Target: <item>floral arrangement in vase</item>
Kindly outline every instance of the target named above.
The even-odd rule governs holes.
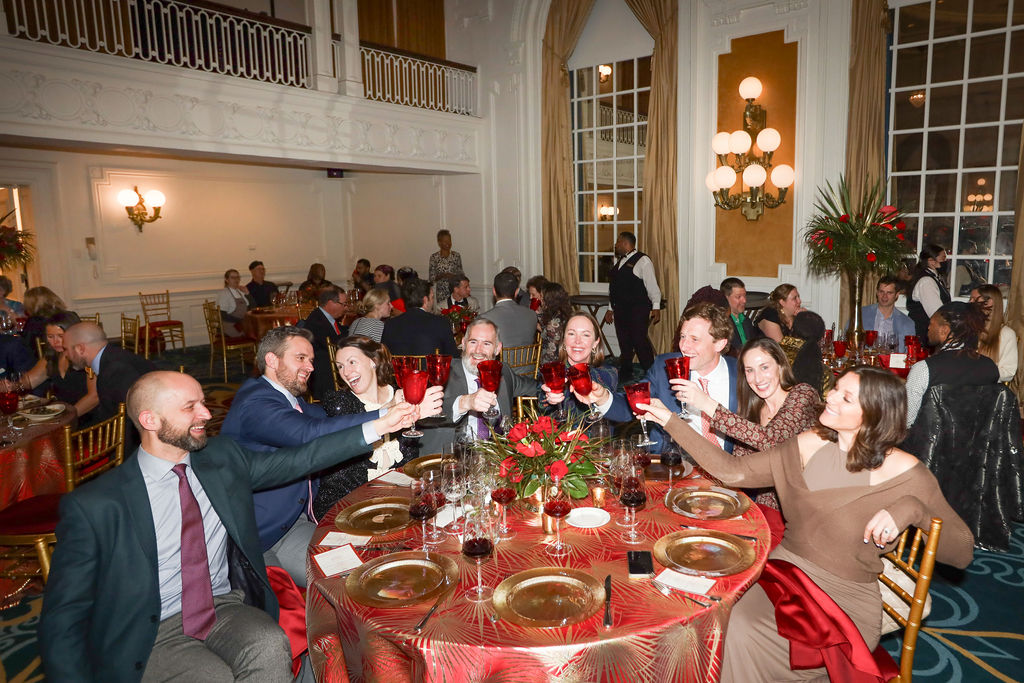
[[[584,415],[560,424],[548,416],[531,416],[514,425],[505,436],[495,433],[491,441],[482,442],[480,446],[498,466],[500,476],[512,484],[520,498],[527,498],[536,492],[552,478],[560,479],[562,489],[571,497],[578,499],[588,495],[589,489],[585,478],[598,473],[591,456],[600,449],[603,440],[591,440],[584,432]]]
[[[5,268],[16,265],[26,265],[32,262],[34,255],[34,248],[31,242],[32,234],[22,231],[18,231],[17,227],[12,225],[0,225],[0,267]],[[15,213],[13,209],[0,219],[0,224]]]
[[[810,272],[817,275],[847,274],[850,283],[851,331],[863,330],[860,315],[864,276],[870,273],[895,273],[901,268],[903,260],[911,251],[905,232],[906,228],[902,213],[897,207],[886,204],[882,182],[868,179],[865,184],[866,189],[858,200],[852,199],[846,179],[841,176],[836,189],[828,182],[824,188],[819,188],[819,196],[815,203],[815,211],[804,232]]]
[[[457,333],[464,333],[467,328],[469,323],[477,316],[473,310],[456,305],[440,310],[440,315],[447,318],[452,326],[453,330]]]

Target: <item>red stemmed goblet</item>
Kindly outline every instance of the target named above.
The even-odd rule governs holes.
[[[423,400],[428,382],[428,373],[420,370],[409,370],[404,373],[402,385],[405,401],[413,405],[419,405]],[[415,425],[402,433],[403,436],[411,438],[418,438],[423,436],[422,432],[416,429]]]
[[[557,361],[544,364],[539,368],[545,385],[549,388],[552,393],[564,393],[567,378],[566,367],[562,362]],[[564,398],[553,418],[559,422],[564,422],[567,416],[565,408]]]
[[[497,393],[500,387],[503,364],[500,360],[489,360],[487,361],[480,361],[477,366],[481,387],[487,391]],[[492,405],[487,411],[483,413],[483,417],[490,419],[497,418],[500,414],[496,405]]]
[[[640,420],[643,438],[636,446],[649,446],[655,443],[649,437],[646,426],[646,413],[636,406],[641,403],[646,404],[650,404],[650,386],[649,382],[639,382],[625,386],[626,397],[632,411]]]
[[[452,359],[452,356],[441,354],[432,354],[425,357],[430,386],[445,386],[449,377]]]
[[[590,368],[588,363],[578,363],[571,365],[568,369],[568,377],[573,389],[581,396],[588,396],[593,390],[593,383],[590,374]],[[585,419],[589,422],[594,422],[602,418],[601,417],[592,402]]]
[[[690,375],[690,358],[686,356],[665,359],[665,365],[666,373],[669,380],[678,379],[684,379],[688,380]],[[679,417],[684,420],[689,419],[689,412],[685,403],[680,402],[681,409],[678,413]]]

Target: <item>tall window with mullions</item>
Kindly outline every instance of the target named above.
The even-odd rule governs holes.
[[[637,235],[639,247],[643,246],[641,218],[643,198],[642,178],[646,148],[648,111],[651,79],[651,56],[584,67],[572,71],[572,120],[579,277],[581,285],[592,283],[607,283],[609,271],[614,262],[614,243],[619,232],[630,231]]]
[[[934,242],[946,248],[950,255],[947,278],[953,297],[968,297],[971,288],[985,281],[1005,289],[1009,285],[1015,230],[1013,213],[1022,122],[1024,118],[1024,0],[932,0],[925,2],[890,0],[892,26],[888,148],[889,200],[907,213],[907,240],[919,252],[924,244]]]

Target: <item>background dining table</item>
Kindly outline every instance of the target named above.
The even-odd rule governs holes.
[[[65,404],[65,409],[60,415],[45,421],[33,423],[23,429],[12,445],[0,446],[0,510],[19,501],[39,495],[64,492],[66,488],[62,456],[64,447],[64,425],[73,425],[77,418],[74,406]]]
[[[407,496],[409,491],[375,484],[364,485],[339,502],[321,521],[308,551],[307,632],[313,666],[319,682],[385,681],[389,683],[494,680],[534,682],[561,681],[618,681],[625,682],[714,681],[718,678],[725,627],[732,605],[758,577],[769,552],[770,534],[764,517],[754,504],[740,517],[722,520],[694,520],[668,510],[662,502],[668,486],[664,481],[647,481],[648,505],[637,513],[638,529],[647,539],[639,545],[628,545],[619,538],[624,529],[613,520],[622,509],[610,500],[604,505],[614,518],[600,528],[580,529],[563,525],[562,539],[574,547],[566,559],[554,560],[543,551],[554,536],[544,534],[539,515],[518,503],[508,509],[509,520],[518,536],[497,544],[493,559],[483,565],[483,582],[493,587],[521,570],[545,566],[577,568],[601,581],[611,575],[613,625],[605,629],[602,608],[579,623],[553,628],[522,627],[504,619],[492,620],[493,604],[469,602],[462,593],[476,581],[475,568],[459,557],[460,543],[450,536],[437,550],[453,557],[459,566],[460,582],[419,634],[412,630],[434,600],[399,608],[368,607],[348,597],[345,577],[325,577],[311,556],[330,548],[318,545],[334,527],[338,512],[358,502],[382,496]],[[720,603],[694,594],[708,606],[702,607],[675,590],[666,597],[648,578],[629,578],[626,550],[652,550],[658,538],[679,530],[682,523],[754,537],[754,564],[736,574],[716,578],[707,595],[721,597]],[[419,525],[371,540],[389,551],[419,542]],[[355,548],[365,562],[381,555],[381,551]],[[687,479],[675,486],[712,485],[708,480]],[[590,498],[574,502],[574,506],[592,505]],[[655,559],[655,572],[663,569]]]

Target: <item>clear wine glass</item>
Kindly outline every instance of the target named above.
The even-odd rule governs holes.
[[[422,480],[413,480],[410,485],[411,498],[409,508],[410,518],[420,522],[422,526],[422,549],[427,553],[435,542],[430,539],[427,529],[427,521],[435,516],[437,512],[432,494]]]
[[[464,594],[467,600],[474,602],[484,602],[491,599],[493,592],[493,588],[483,585],[481,564],[490,559],[494,551],[494,529],[491,518],[486,509],[487,505],[486,499],[473,499],[473,511],[469,513],[466,520],[464,537],[462,545],[462,553],[465,558],[476,565],[476,586],[469,588]]]
[[[468,491],[468,486],[464,468],[462,463],[454,460],[443,461],[441,470],[442,492],[447,500],[460,507],[461,516],[447,527],[447,532],[452,535],[461,535],[464,530],[465,509],[464,504],[464,499]]]
[[[570,498],[561,485],[561,478],[551,477],[551,491],[544,505],[544,513],[555,519],[556,537],[555,543],[547,546],[546,553],[554,557],[559,558],[567,556],[572,549],[570,545],[563,543],[561,536],[561,520],[569,514],[572,508]]]
[[[660,455],[660,462],[668,471],[668,489],[666,493],[666,501],[673,488],[673,477],[675,468],[680,466],[683,461],[683,455],[681,450],[675,442],[666,440]]]
[[[442,490],[442,478],[440,469],[426,469],[421,474],[421,480],[423,483],[425,491],[425,495],[429,495],[435,511],[439,511],[446,503],[446,498]],[[426,536],[432,544],[442,543],[447,537],[446,533],[437,526],[436,515],[431,517],[432,526]]]
[[[644,468],[639,463],[634,461],[627,466],[623,473],[622,483],[619,493],[619,502],[626,510],[630,521],[627,531],[620,536],[623,541],[630,544],[638,544],[644,541],[645,537],[636,531],[636,510],[641,509],[646,505],[647,499]]]

